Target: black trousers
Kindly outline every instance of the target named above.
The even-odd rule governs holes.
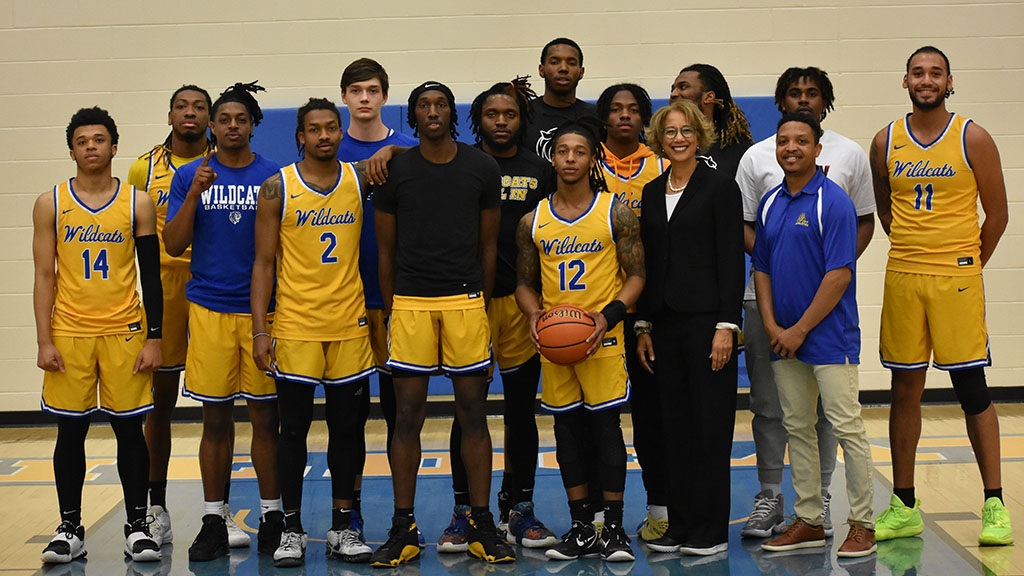
[[[735,417],[737,389],[737,366],[735,343],[730,361],[718,372],[712,372],[710,356],[717,316],[713,314],[684,314],[667,311],[652,319],[655,327],[653,338],[656,360],[654,368],[661,406],[666,449],[663,459],[667,463],[669,494],[669,535],[688,546],[709,547],[728,541],[728,526],[730,514],[730,491],[731,451]]]
[[[643,368],[636,353],[637,340],[634,330],[635,314],[629,314],[625,323],[625,335],[624,339],[627,369],[631,386],[630,406],[633,429],[633,444],[637,459],[641,469],[643,483],[647,493],[647,505],[668,505],[667,469],[668,462],[664,459],[665,449],[665,440],[661,415],[661,403],[655,377]]]

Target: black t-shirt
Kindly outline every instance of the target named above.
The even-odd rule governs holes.
[[[545,103],[542,96],[531,101],[530,105],[533,113],[533,118],[526,128],[524,146],[545,160],[550,161],[551,157],[550,142],[554,132],[560,125],[570,120],[576,120],[585,116],[597,117],[597,105],[578,99],[571,105],[567,107],[553,107]]]
[[[454,160],[444,164],[436,164],[425,160],[417,146],[391,160],[388,165],[389,177],[385,184],[375,189],[373,200],[374,209],[396,215],[396,247],[397,271],[394,291],[396,295],[433,297],[480,292],[483,288],[483,272],[478,258],[479,246],[480,212],[500,206],[501,175],[494,159],[488,154],[460,142]]]
[[[513,294],[517,285],[516,261],[518,253],[516,238],[516,231],[521,218],[535,208],[540,200],[555,190],[556,184],[556,175],[552,165],[521,146],[516,155],[510,158],[495,157],[501,172],[501,221],[498,240],[498,249],[495,282],[493,292],[494,298]]]
[[[711,146],[707,152],[700,155],[709,157],[713,160],[717,170],[728,175],[731,178],[735,179],[740,160],[747,149],[753,145],[753,140],[748,138],[740,141],[731,143],[724,149],[721,148],[722,133],[718,133],[718,138]]]

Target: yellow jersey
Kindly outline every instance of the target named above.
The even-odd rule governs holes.
[[[563,304],[572,304],[589,311],[599,311],[616,298],[622,290],[623,284],[620,265],[616,251],[612,211],[616,197],[610,192],[595,193],[593,202],[587,211],[571,221],[561,218],[552,209],[550,196],[541,200],[535,211],[531,231],[532,239],[539,252],[540,272],[542,289],[541,300],[545,308]],[[623,322],[605,335],[607,344],[597,351],[593,357],[623,354]],[[616,338],[612,344],[609,338]]]
[[[637,151],[627,157],[619,159],[602,143],[605,157],[600,163],[608,187],[608,191],[615,195],[618,201],[630,208],[639,219],[641,215],[642,205],[642,190],[645,185],[662,174],[667,167],[666,161],[656,156],[646,145],[641,143]]]
[[[363,220],[361,187],[354,165],[340,162],[339,179],[330,192],[319,191],[305,182],[295,163],[281,169],[282,189],[281,195],[282,209],[277,261],[277,286],[275,319],[272,331],[274,337],[310,341],[337,341],[369,335],[364,300],[363,287],[358,267],[359,257],[359,242]]]
[[[978,189],[972,168],[967,157],[965,142],[966,129],[971,120],[952,114],[944,132],[934,141],[928,144],[920,143],[909,130],[909,115],[888,125],[886,156],[891,192],[892,221],[890,231],[890,248],[887,269],[895,272],[949,276],[973,276],[981,273],[980,250],[980,227],[977,207]]]
[[[202,158],[206,154],[190,158],[175,156],[164,146],[157,146],[134,161],[129,170],[128,183],[140,190],[145,190],[151,197],[156,208],[156,228],[160,245],[161,267],[177,266],[188,267],[190,262],[191,246],[187,247],[182,255],[175,257],[169,255],[164,247],[162,234],[165,225],[171,184],[177,168],[192,161]]]
[[[135,213],[135,188],[118,179],[116,192],[106,205],[97,209],[90,208],[78,199],[74,191],[74,179],[56,185],[53,189],[56,233],[56,282],[54,306],[51,323],[53,336],[87,337],[142,332],[142,317],[136,285],[137,281],[134,235]]]

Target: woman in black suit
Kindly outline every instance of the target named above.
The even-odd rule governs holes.
[[[734,180],[698,155],[714,141],[715,132],[694,103],[682,100],[661,109],[652,117],[646,141],[655,153],[671,162],[671,168],[643,188],[644,216],[641,220],[641,235],[645,248],[647,281],[639,309],[637,354],[645,368],[654,374],[661,402],[669,468],[669,530],[663,538],[647,543],[653,551],[703,555],[717,554],[727,549],[730,502],[730,459],[737,389],[737,363],[734,352],[735,336],[739,329],[744,283],[744,263],[741,194]]]

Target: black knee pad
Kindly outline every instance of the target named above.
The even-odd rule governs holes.
[[[991,404],[991,397],[986,382],[984,367],[971,368],[951,371],[950,376],[953,388],[965,414],[972,416],[984,412]]]
[[[586,462],[583,449],[583,439],[586,428],[583,416],[582,409],[576,409],[566,413],[555,413],[554,418],[554,432],[556,443],[556,455],[564,485],[567,488],[581,485],[587,483],[587,473]]]

